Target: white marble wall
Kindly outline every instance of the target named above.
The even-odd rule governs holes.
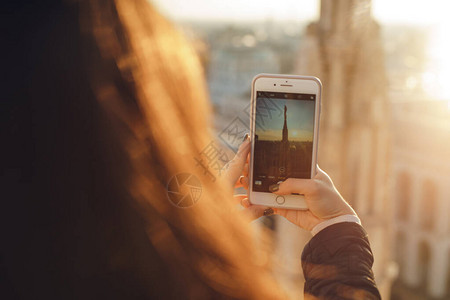
[[[432,297],[443,298],[449,295],[449,288],[447,284],[449,276],[450,264],[449,258],[450,254],[450,228],[449,224],[450,198],[450,167],[447,157],[431,157],[423,152],[417,152],[403,144],[397,144],[393,155],[394,175],[398,182],[401,176],[407,175],[410,180],[410,192],[411,198],[407,207],[395,206],[394,226],[397,234],[401,232],[406,238],[403,245],[397,244],[404,252],[404,257],[400,263],[402,271],[399,278],[410,287],[420,287],[425,286],[426,293]],[[431,182],[436,190],[436,206],[433,212],[434,219],[432,228],[426,229],[421,221],[423,214],[422,207],[427,201],[427,195],[424,191],[424,185],[426,181]],[[421,262],[420,251],[421,242],[429,249],[429,259],[425,263],[425,269],[422,269],[423,262]],[[404,220],[399,219],[400,210],[409,210],[408,218]],[[394,187],[394,192],[401,193],[400,187],[398,183]],[[415,118],[409,121],[414,122]],[[415,138],[413,134],[410,138]]]

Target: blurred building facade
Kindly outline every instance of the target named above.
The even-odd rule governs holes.
[[[387,94],[388,88],[384,66],[383,46],[378,25],[371,16],[371,0],[321,0],[320,21],[309,24],[298,56],[299,60],[296,73],[318,76],[323,82],[322,112],[320,128],[319,155],[319,165],[330,175],[338,189],[357,211],[369,235],[375,258],[374,271],[376,280],[383,298],[389,300],[391,287],[396,275],[396,266],[392,259],[391,246],[391,220],[389,212],[392,211],[388,177],[390,165],[390,141],[389,124],[390,108]],[[297,236],[302,233],[283,220],[278,219],[276,228],[279,233],[278,242],[280,254],[287,253],[296,257],[310,236],[305,236],[304,242],[292,242],[292,235],[287,236],[286,232]],[[287,266],[284,273],[292,273],[295,268],[291,269]]]
[[[396,259],[400,267],[399,279],[393,290],[394,299],[450,299],[450,162],[450,109],[446,101],[418,101],[404,100],[394,102],[392,113],[393,122],[392,131],[395,142],[392,153],[393,177],[395,181],[393,187],[393,195],[396,200],[394,210],[394,235]]]

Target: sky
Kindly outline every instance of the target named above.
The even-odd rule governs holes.
[[[421,26],[427,27],[430,31],[429,44],[425,47],[429,58],[429,65],[423,75],[424,89],[428,94],[439,99],[448,100],[450,106],[450,54],[450,40],[447,36],[450,31],[450,0],[372,0],[372,15],[381,24],[401,24]],[[174,21],[192,20],[199,21],[229,21],[241,23],[248,21],[259,21],[270,20],[274,21],[293,20],[308,22],[319,18],[320,0],[190,0],[149,0],[165,15]]]
[[[287,110],[287,116],[288,138],[291,141],[312,141],[313,137],[314,117],[314,110],[315,108],[314,101],[303,101],[295,100],[273,99],[282,110],[272,114],[272,117],[266,117],[263,119],[264,123],[258,117],[256,120],[259,124],[264,124],[262,129],[258,127],[256,129],[256,133],[258,136],[259,140],[281,140],[282,136],[282,131],[284,123],[284,107],[286,104]],[[267,114],[263,111],[265,115]]]
[[[255,1],[231,0],[151,0],[165,15],[177,20],[183,19],[196,20],[223,20],[240,21],[249,20],[249,21],[270,19],[277,20],[297,20],[310,21],[318,18],[319,14],[319,0],[259,0]],[[435,24],[446,20],[450,6],[450,1],[446,0],[372,0],[372,11],[375,18],[382,23],[432,24]]]
[[[264,20],[269,18],[277,20],[294,19],[300,19],[309,20],[313,17],[317,17],[317,0],[260,0],[256,1],[240,0],[151,0],[151,2],[158,6],[163,13],[174,19],[203,20],[208,20],[245,21]]]

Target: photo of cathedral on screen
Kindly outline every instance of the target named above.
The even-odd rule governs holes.
[[[285,180],[287,178],[310,178],[312,158],[312,153],[313,145],[312,141],[289,141],[289,130],[287,124],[287,108],[285,104],[284,109],[284,122],[282,130],[282,140],[262,140],[258,139],[258,129],[255,138],[254,178],[253,187],[254,191],[269,192],[269,186]]]

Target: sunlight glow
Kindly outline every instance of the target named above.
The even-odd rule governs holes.
[[[429,41],[426,47],[427,54],[426,69],[422,75],[422,79],[424,91],[434,99],[441,100],[448,100],[450,105],[450,41],[448,37],[450,30],[450,20],[448,16],[450,9],[450,1],[444,0],[413,1],[407,0],[385,1],[387,0],[373,0],[373,5],[372,10],[374,18],[383,24],[392,23],[412,25],[424,27],[428,28],[430,33]],[[413,85],[413,81],[407,83]]]
[[[450,41],[448,37],[448,33],[450,28],[450,23],[448,19],[439,28],[435,30],[431,36],[430,43],[428,49],[430,61],[430,72],[434,75],[436,82],[432,85],[431,90],[426,90],[429,94],[433,95],[437,94],[440,99],[450,100]],[[429,88],[426,85],[425,88]]]
[[[372,13],[375,19],[382,23],[391,23],[417,25],[426,25],[437,24],[444,19],[444,14],[448,14],[448,9],[450,6],[449,0],[432,0],[422,1],[400,0],[372,0]]]

